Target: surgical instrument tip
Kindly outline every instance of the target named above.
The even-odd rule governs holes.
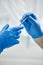
[[[19,27],[20,26],[24,23],[27,18],[26,18],[20,23]]]

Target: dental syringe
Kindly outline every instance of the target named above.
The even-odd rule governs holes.
[[[25,20],[29,18],[27,17],[18,25],[20,26],[25,22],[27,22]],[[34,19],[30,16],[29,16],[34,22],[36,20]],[[29,23],[34,24],[32,22]]]

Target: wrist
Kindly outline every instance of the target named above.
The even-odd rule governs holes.
[[[41,32],[36,33],[38,34],[32,34],[32,38],[39,38],[43,36],[43,33]]]

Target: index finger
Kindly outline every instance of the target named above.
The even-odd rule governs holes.
[[[7,30],[9,26],[9,24],[6,24],[2,29],[1,31]]]
[[[37,20],[36,21],[33,17],[29,16],[29,21],[32,25],[33,23],[33,25],[38,23]]]
[[[16,29],[16,31],[20,30],[24,28],[23,26],[18,26]]]

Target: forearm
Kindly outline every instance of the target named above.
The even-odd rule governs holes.
[[[43,49],[43,36],[42,36],[39,38],[34,39],[39,46]]]

